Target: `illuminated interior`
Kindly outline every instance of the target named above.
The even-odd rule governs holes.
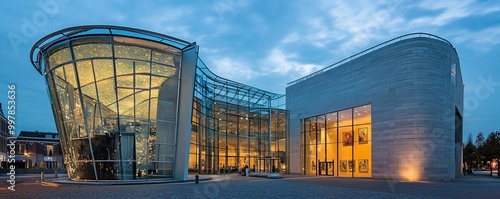
[[[195,87],[195,95],[193,115],[193,123],[189,162],[189,171],[204,174],[214,174],[228,172],[235,172],[248,166],[251,171],[286,172],[286,147],[288,112],[280,108],[284,104],[283,96],[268,92],[221,78],[213,74],[204,65],[199,59]]]
[[[371,163],[371,141],[372,137],[371,130],[371,105],[361,106],[302,119],[301,132],[301,163],[302,173],[308,175],[324,175],[348,177],[372,177]]]
[[[62,133],[61,138],[71,180],[84,180],[126,180],[150,177],[171,177],[175,143],[175,139],[170,138],[175,136],[176,108],[178,90],[179,72],[181,51],[167,46],[159,49],[158,44],[143,40],[118,36],[113,37],[105,36],[91,36],[77,38],[57,44],[48,49],[45,72],[51,98],[56,110],[57,125]],[[157,114],[159,109],[166,114]],[[132,42],[138,46],[131,46]]]
[[[247,166],[256,171],[287,171],[286,146],[288,113],[284,108],[284,95],[272,93],[220,77],[212,73],[198,57],[182,56],[186,49],[193,49],[196,45],[164,35],[147,31],[122,27],[96,26],[84,26],[65,29],[46,36],[35,44],[31,52],[32,63],[41,74],[45,75],[54,115],[59,134],[68,175],[70,180],[144,180],[160,178],[173,178],[175,173],[176,150],[183,151],[187,148],[178,149],[178,143],[189,143],[188,172],[213,174],[223,172],[234,172]],[[176,140],[184,135],[177,129],[184,120],[179,121],[180,113],[190,113],[183,108],[178,111],[182,92],[193,96],[191,131],[190,140]],[[181,74],[182,64],[192,61],[196,64],[196,71]],[[181,77],[189,77],[184,82],[194,82],[194,91],[190,89],[180,89]]]

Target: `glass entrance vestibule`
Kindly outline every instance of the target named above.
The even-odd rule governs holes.
[[[349,177],[371,177],[371,137],[371,104],[361,106],[328,113],[302,119],[301,122],[301,162],[302,174],[309,175],[323,175]]]

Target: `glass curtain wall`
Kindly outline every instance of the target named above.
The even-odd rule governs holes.
[[[301,120],[301,159],[302,173],[306,175],[325,175],[349,177],[371,177],[371,104],[338,111],[307,118]]]
[[[44,66],[52,104],[68,170],[69,178],[73,180],[126,180],[165,177],[172,177],[177,119],[177,104],[181,51],[171,46],[146,40],[124,36],[113,35],[111,30],[107,30],[109,35],[80,35],[60,41],[41,53],[39,58]]]
[[[218,77],[209,71],[201,60],[198,60],[198,67],[196,73],[195,89],[193,107],[193,118],[189,164],[189,171],[204,174],[213,174],[237,172],[247,166],[253,171],[286,171],[286,143],[288,114],[286,110],[281,109],[284,96],[268,92]]]

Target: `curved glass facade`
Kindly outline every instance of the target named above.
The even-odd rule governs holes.
[[[212,74],[197,56],[197,45],[164,35],[142,30],[111,26],[84,26],[70,28],[53,33],[37,42],[31,52],[32,62],[36,69],[45,76],[70,180],[129,180],[163,178],[187,179],[187,171],[202,173],[218,173],[224,168],[238,169],[245,165],[276,170],[286,165],[286,154],[287,111],[280,109],[280,101],[284,96],[268,92],[222,78]]]
[[[175,146],[175,134],[179,73],[180,50],[159,50],[147,42],[131,38],[115,36],[88,36],[76,38],[57,44],[47,50],[46,78],[52,102],[55,108],[64,148],[68,171],[71,179],[124,179],[146,178],[146,172],[168,177],[172,176],[173,151]],[[135,42],[144,44],[139,46],[129,45]]]
[[[192,132],[189,163],[189,170],[206,174],[213,173],[234,172],[247,166],[253,171],[262,171],[271,172],[286,171],[287,160],[286,155],[287,120],[288,114],[286,110],[278,109],[284,105],[284,96],[268,92],[222,78],[211,73],[201,60],[198,60],[198,67],[196,73]]]

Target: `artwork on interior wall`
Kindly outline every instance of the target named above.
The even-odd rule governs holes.
[[[358,143],[361,144],[367,144],[368,142],[368,128],[364,127],[366,128],[359,128],[358,131]]]
[[[312,161],[312,170],[316,170],[316,166],[315,161]]]
[[[352,146],[353,142],[353,132],[351,131],[347,131],[349,132],[343,132],[343,146]]]
[[[350,172],[354,172],[355,170],[355,161],[353,160],[348,160],[348,171]]]
[[[340,171],[343,172],[347,172],[347,160],[340,160]]]
[[[368,159],[359,159],[358,166],[359,164],[359,172],[367,173],[369,168],[368,167],[369,163],[368,165]]]

